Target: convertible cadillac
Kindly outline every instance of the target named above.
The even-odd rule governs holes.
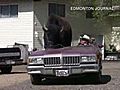
[[[93,76],[96,81],[100,82],[101,80],[102,65],[101,61],[102,55],[100,49],[97,45],[91,44],[89,45],[81,45],[69,47],[60,48],[56,49],[49,48],[44,50],[31,52],[29,59],[30,59],[28,66],[27,65],[28,74],[30,74],[30,76],[32,84],[37,84],[41,82],[43,78],[52,77],[69,77],[74,75],[80,75],[84,73],[88,73],[89,76],[89,73],[93,73]]]

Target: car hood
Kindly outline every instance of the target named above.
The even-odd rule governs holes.
[[[31,55],[29,56],[40,56],[54,54],[52,55],[57,54],[70,55],[83,54],[96,54],[99,50],[99,48],[93,45],[88,45],[86,46],[80,46],[68,47],[56,49],[49,49],[37,51],[31,52]]]

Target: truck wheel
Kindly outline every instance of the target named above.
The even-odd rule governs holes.
[[[12,69],[12,65],[8,65],[4,66],[2,69],[1,67],[1,71],[3,74],[7,74],[11,73]]]
[[[36,74],[32,74],[30,75],[31,83],[34,85],[36,85],[41,83],[42,79],[40,76],[41,75]]]

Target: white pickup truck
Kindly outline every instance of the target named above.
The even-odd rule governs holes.
[[[0,69],[2,73],[6,74],[11,72],[12,70],[12,66],[14,65],[23,64],[27,63],[28,55],[28,50],[27,45],[20,44],[16,44],[11,47],[4,48],[0,48]]]

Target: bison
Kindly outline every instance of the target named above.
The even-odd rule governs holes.
[[[70,24],[69,25],[68,21],[65,20],[65,18],[59,16],[53,15],[49,16],[49,17],[46,25],[43,26],[44,34],[44,47],[45,49],[50,48],[59,48],[64,47],[71,46],[72,36],[72,30]]]

